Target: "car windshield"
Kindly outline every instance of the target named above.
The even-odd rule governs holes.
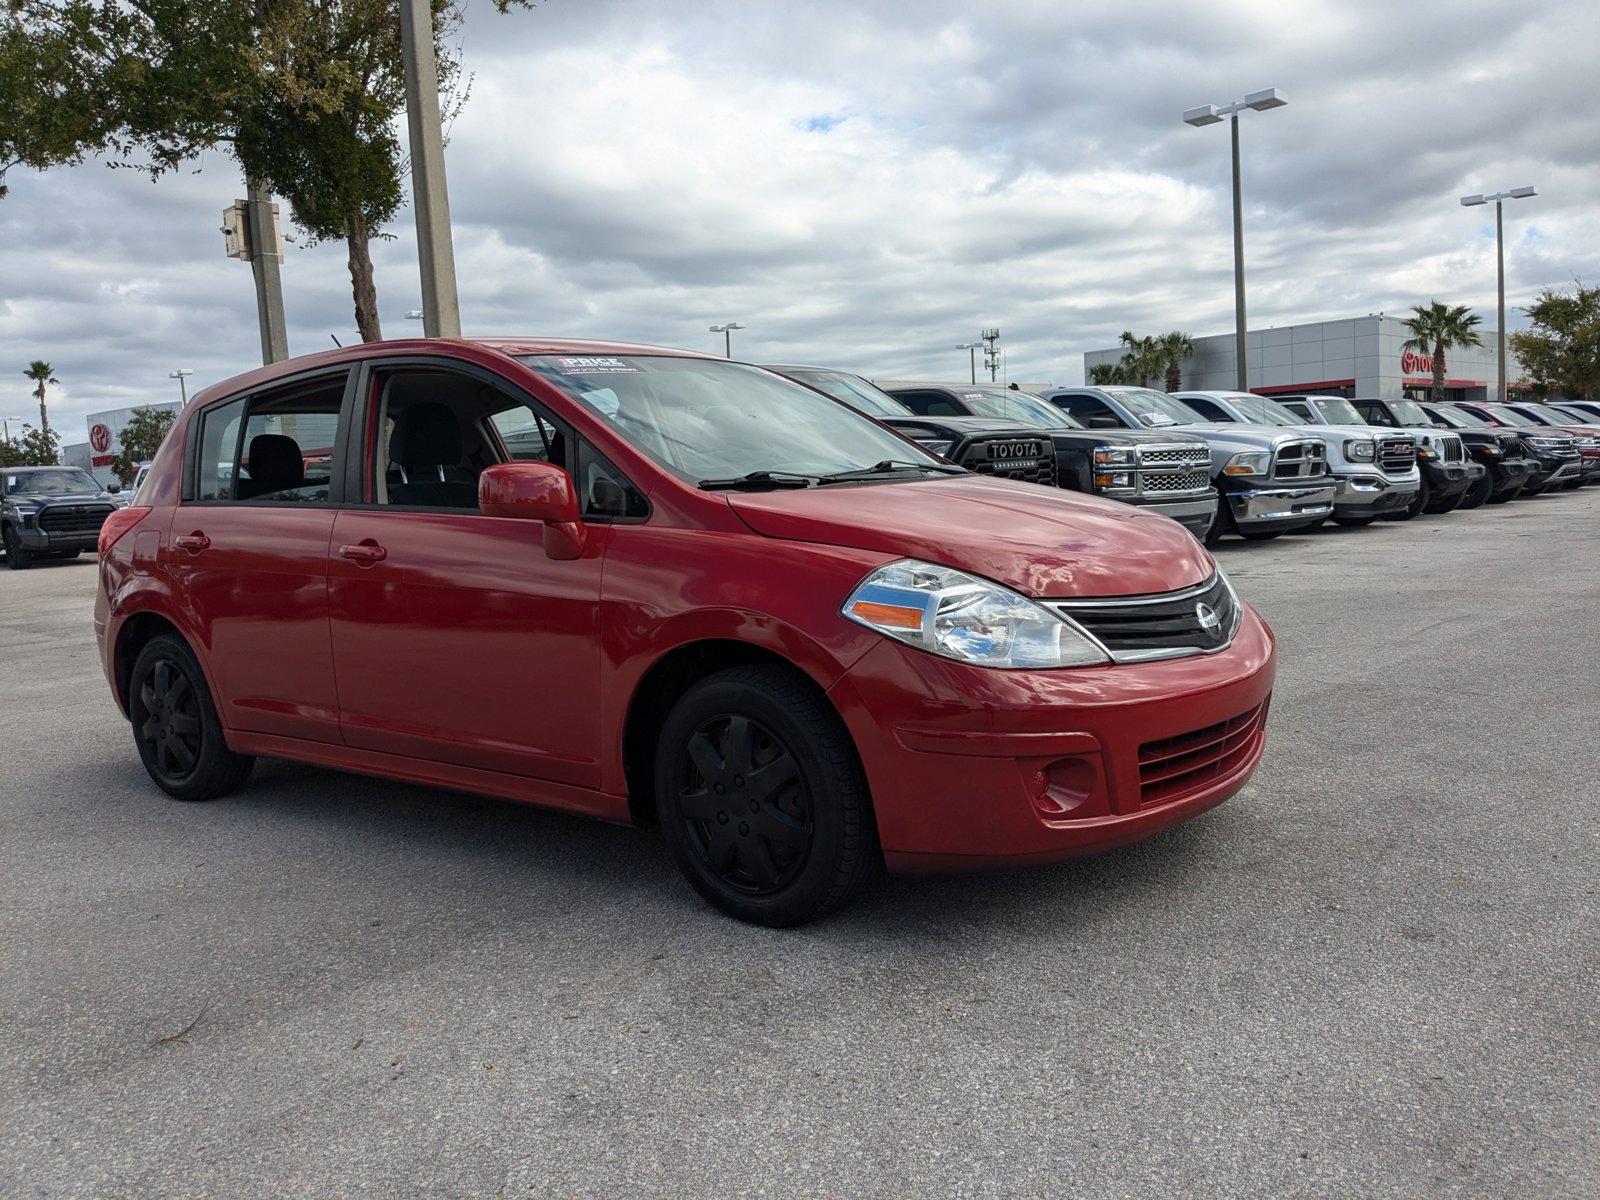
[[[1441,407],[1427,410],[1452,428],[1494,428],[1490,423],[1466,411],[1447,407]]]
[[[1497,408],[1491,410],[1494,417],[1507,425],[1522,428],[1537,428],[1541,424],[1513,410],[1505,408]]]
[[[1275,401],[1263,397],[1249,396],[1230,396],[1227,401],[1249,422],[1263,425],[1286,426],[1301,424],[1299,420]],[[1364,424],[1358,419],[1355,424]]]
[[[1387,401],[1388,406],[1396,421],[1402,426],[1412,427],[1429,425],[1433,423],[1428,416],[1418,404],[1413,401],[1403,400]]]
[[[978,385],[960,391],[961,398],[976,414],[992,418],[1014,420],[1040,429],[1076,428],[1079,424],[1065,412],[1034,394],[1001,387],[987,387]]]
[[[814,388],[847,404],[864,414],[880,419],[913,415],[905,405],[860,377],[845,372],[796,368],[771,368],[778,373]]]
[[[1549,406],[1541,404],[1530,404],[1525,406],[1526,410],[1536,416],[1544,418],[1550,424],[1559,426],[1570,425],[1575,421],[1573,417]],[[1578,424],[1587,424],[1587,421],[1579,421]]]
[[[1597,415],[1576,407],[1563,406],[1555,410],[1564,413],[1569,421],[1575,421],[1580,424],[1589,425],[1595,424],[1597,420]]]
[[[1146,426],[1155,428],[1199,424],[1204,420],[1196,411],[1164,393],[1142,388],[1107,389],[1109,394],[1130,411]]]
[[[76,469],[61,469],[20,473],[12,476],[6,489],[8,494],[59,495],[89,493],[97,493],[102,490],[100,484],[84,471]]]
[[[915,445],[847,407],[794,382],[750,365],[689,357],[638,355],[594,356],[537,355],[520,359],[540,376],[611,426],[618,434],[667,469],[690,481],[727,481],[758,475],[751,483],[777,486],[842,472],[867,471],[890,461],[943,474],[950,468]]]
[[[1347,400],[1340,398],[1316,398],[1312,402],[1330,425],[1364,425],[1369,424],[1361,416],[1357,409]]]

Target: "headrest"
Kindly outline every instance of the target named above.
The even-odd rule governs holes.
[[[389,443],[390,459],[408,471],[425,470],[443,465],[455,465],[461,460],[463,451],[461,431],[454,412],[445,404],[430,402],[413,405],[401,411],[397,418]]]
[[[282,487],[296,486],[304,481],[304,464],[300,448],[294,438],[281,434],[258,434],[251,439],[248,452],[248,468],[251,481],[255,483],[269,483]]]

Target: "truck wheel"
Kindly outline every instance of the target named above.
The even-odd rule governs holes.
[[[1408,505],[1401,511],[1385,514],[1385,519],[1398,521],[1409,520],[1421,514],[1432,500],[1432,491],[1425,475],[1423,476],[1420,487]]]
[[[3,542],[6,553],[7,563],[11,570],[25,570],[31,565],[33,557],[32,553],[22,548],[18,537],[13,527],[7,526],[3,532]]]
[[[774,664],[732,668],[701,681],[677,702],[664,724],[656,750],[655,781],[659,822],[679,867],[704,900],[737,919],[774,927],[796,926],[822,916],[851,899],[881,863],[868,789],[851,740],[837,714],[791,670]]]
[[[1345,527],[1359,528],[1373,524],[1378,518],[1377,514],[1361,516],[1334,516],[1332,520],[1334,524]]]
[[[1459,507],[1466,510],[1478,508],[1489,501],[1493,485],[1491,476],[1487,472],[1466,491]]]
[[[1516,498],[1524,493],[1524,487],[1518,486],[1489,496],[1486,503],[1491,504],[1504,504]]]
[[[173,798],[186,801],[202,801],[218,798],[241,787],[249,775],[255,759],[233,753],[226,745],[224,733],[202,671],[191,650],[181,638],[165,633],[150,640],[138,654],[130,677],[129,714],[141,758],[152,779]]]
[[[1219,493],[1217,501],[1217,510],[1203,543],[1208,548],[1215,547],[1222,539],[1225,534],[1235,530],[1230,508],[1225,495]]]

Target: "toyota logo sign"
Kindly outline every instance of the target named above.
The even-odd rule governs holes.
[[[108,426],[102,423],[97,423],[89,430],[89,439],[93,452],[103,454],[108,450],[111,439],[111,432]]]

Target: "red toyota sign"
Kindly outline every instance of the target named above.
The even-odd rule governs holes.
[[[1401,362],[1402,372],[1407,374],[1424,373],[1432,373],[1434,365],[1433,356],[1421,354],[1406,349],[1401,356]]]
[[[111,431],[107,425],[102,423],[93,425],[89,432],[89,438],[92,450],[98,454],[103,454],[108,450],[111,438]]]

